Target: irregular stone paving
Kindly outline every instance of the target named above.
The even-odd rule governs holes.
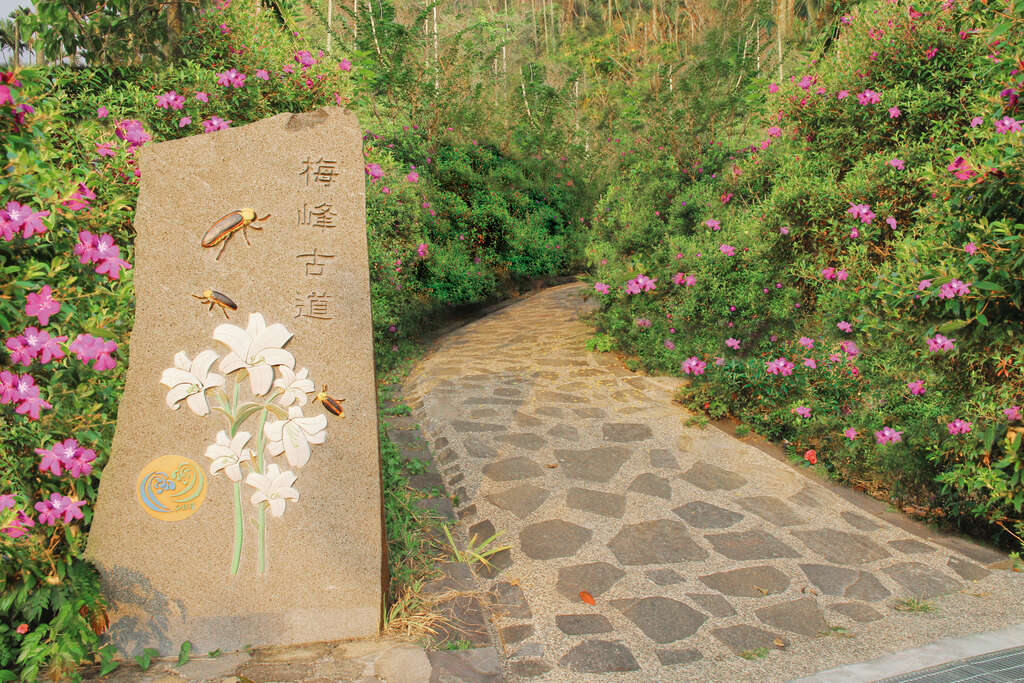
[[[626,370],[613,355],[586,352],[583,341],[593,332],[579,317],[587,311],[580,284],[553,288],[448,334],[406,380],[406,393],[469,535],[480,539],[500,530],[509,549],[492,558],[490,609],[507,680],[587,681],[782,680],[924,642],[960,629],[982,630],[1022,618],[1012,605],[1024,604],[1023,575],[986,568],[1002,555],[960,540],[956,549],[920,538],[862,510],[792,467],[716,429],[685,426],[686,411],[670,401],[680,379],[641,376]],[[896,612],[896,599],[913,597],[940,606],[937,614]],[[593,606],[580,597],[581,590],[593,596]]]

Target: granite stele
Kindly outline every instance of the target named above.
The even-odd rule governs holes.
[[[123,655],[137,654],[146,647],[171,655],[188,639],[196,652],[371,636],[381,629],[384,561],[380,465],[369,291],[361,133],[355,116],[337,107],[301,114],[282,114],[250,125],[143,147],[141,154],[134,279],[137,298],[127,378],[109,464],[104,468],[87,555],[98,566],[110,608],[110,637]]]

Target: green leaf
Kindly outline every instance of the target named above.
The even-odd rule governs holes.
[[[0,670],[0,681],[13,681],[17,680],[17,676],[9,670],[5,669]]]
[[[142,671],[146,671],[150,667],[153,657],[158,656],[159,652],[157,650],[150,648],[144,648],[142,655],[136,655],[135,659]]]
[[[186,640],[181,645],[176,666],[182,666],[188,662],[190,653],[192,648],[192,645],[190,641]]]
[[[222,654],[222,650],[218,648],[214,650],[207,653],[208,657],[214,658],[218,657]]]
[[[111,644],[107,644],[98,650],[101,657],[101,662],[100,677],[105,676],[116,669],[121,664],[113,658],[118,650]]]
[[[937,329],[938,333],[946,334],[960,329],[968,325],[972,321],[968,320],[952,320],[940,325]]]
[[[973,283],[974,287],[981,290],[992,291],[1004,291],[1004,287],[991,282],[985,281],[978,281]]]

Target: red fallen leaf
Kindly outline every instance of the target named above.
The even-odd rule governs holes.
[[[809,463],[813,465],[817,463],[817,455],[815,449],[810,449],[805,452],[804,457]]]
[[[594,598],[589,592],[585,591],[580,591],[579,595],[582,601],[590,605],[595,605],[596,603]]]

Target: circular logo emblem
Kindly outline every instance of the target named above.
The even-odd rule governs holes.
[[[136,487],[136,496],[138,501],[151,516],[164,521],[177,521],[185,519],[197,511],[205,498],[206,490],[206,480],[202,468],[192,460],[178,455],[165,455],[152,460],[140,473]]]

